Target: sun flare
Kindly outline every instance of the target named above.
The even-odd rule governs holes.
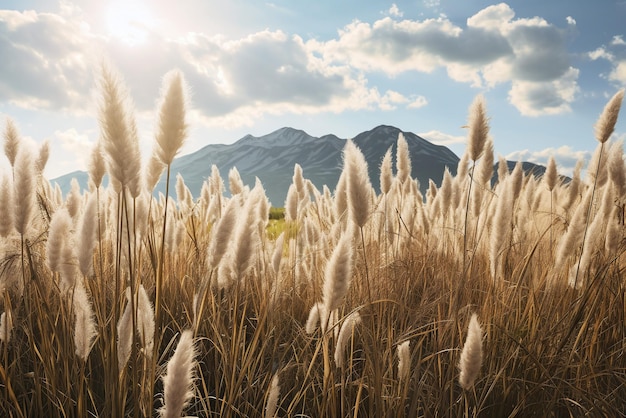
[[[147,40],[149,32],[155,25],[156,21],[153,14],[143,1],[117,1],[110,4],[106,16],[106,24],[108,35],[117,38],[130,45],[142,44]]]

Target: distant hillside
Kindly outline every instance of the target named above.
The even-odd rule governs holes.
[[[176,180],[176,173],[180,173],[194,196],[199,196],[202,184],[210,174],[212,164],[217,165],[227,186],[228,171],[236,166],[245,184],[253,185],[255,176],[262,181],[269,199],[274,206],[283,206],[287,191],[292,179],[294,165],[298,163],[302,166],[305,177],[309,179],[320,189],[326,184],[333,191],[339,177],[342,165],[342,151],[346,140],[331,134],[320,137],[314,137],[301,130],[286,127],[260,137],[247,135],[231,145],[217,144],[210,144],[193,153],[179,157],[173,162],[170,186],[172,191]],[[412,162],[412,176],[418,179],[424,193],[428,185],[428,179],[432,179],[439,185],[443,177],[444,168],[448,167],[451,173],[455,175],[459,159],[452,151],[445,147],[436,145],[410,132],[403,132],[407,141]],[[368,163],[370,178],[373,186],[379,192],[379,167],[386,150],[392,147],[394,154],[400,128],[382,125],[357,135],[352,139],[362,151]],[[77,171],[52,180],[58,184],[65,193],[69,190],[71,178],[76,178],[83,189],[87,187],[88,175],[84,172]],[[155,190],[165,192],[165,180],[163,177]],[[531,163],[523,169],[530,169],[537,166]]]

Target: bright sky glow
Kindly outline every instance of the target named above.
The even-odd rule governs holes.
[[[150,10],[145,3],[138,1],[127,1],[122,0],[113,2],[108,6],[108,10],[106,14],[106,26],[109,35],[119,38],[124,42],[130,45],[136,45],[145,42],[148,36],[148,30],[155,28],[155,20]]]
[[[607,101],[617,90],[626,86],[626,0],[594,2],[563,0],[486,1],[436,0],[361,1],[356,0],[301,2],[278,0],[263,2],[248,0],[188,0],[176,2],[165,0],[6,0],[0,6],[0,127],[6,115],[14,119],[21,133],[36,146],[49,138],[52,153],[45,174],[51,178],[86,167],[87,152],[98,137],[95,83],[97,69],[103,58],[119,68],[136,106],[142,151],[148,155],[154,141],[155,111],[163,75],[176,67],[184,73],[192,91],[191,134],[182,153],[192,152],[210,143],[230,143],[248,134],[263,135],[287,125],[317,136],[333,133],[346,139],[380,124],[393,125],[463,153],[466,133],[467,109],[477,93],[485,96],[496,154],[545,164],[551,154],[566,175],[580,158],[589,158],[596,145],[592,128]],[[617,123],[614,139],[626,139],[626,108]],[[1,155],[0,166],[7,166]]]

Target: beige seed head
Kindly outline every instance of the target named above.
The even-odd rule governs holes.
[[[596,139],[601,143],[605,143],[609,138],[613,132],[617,121],[624,94],[624,89],[621,89],[612,97],[606,105],[595,126],[595,131]]]
[[[472,314],[468,328],[468,332],[465,343],[462,350],[459,366],[460,371],[459,382],[463,389],[468,390],[472,387],[479,374],[483,359],[482,354],[482,330],[478,321],[476,314]]]

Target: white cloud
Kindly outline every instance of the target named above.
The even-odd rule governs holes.
[[[440,5],[440,0],[423,0],[423,3],[425,7],[433,9],[438,8]]]
[[[614,67],[610,73],[608,77],[610,81],[615,81],[623,85],[626,85],[626,60],[622,60],[616,63],[615,63]]]
[[[102,58],[99,54],[103,51],[122,74],[139,111],[153,111],[163,75],[176,66],[183,71],[191,87],[193,106],[203,114],[198,119],[209,125],[226,123],[230,126],[250,124],[265,114],[339,112],[349,109],[373,108],[381,100],[375,89],[368,87],[366,78],[344,63],[329,63],[315,56],[309,46],[298,36],[289,36],[279,31],[264,31],[251,34],[245,38],[230,40],[193,33],[178,39],[165,39],[157,32],[149,32],[142,47],[131,46],[118,39],[96,35],[78,16],[67,17],[48,13],[0,11],[0,47],[5,65],[0,66],[0,101],[7,101],[21,108],[38,109],[64,109],[76,113],[93,113],[94,75]]]
[[[527,149],[513,152],[505,156],[506,160],[515,161],[526,161],[547,166],[548,158],[552,156],[556,160],[559,173],[566,175],[571,175],[576,165],[579,160],[588,161],[592,153],[588,151],[578,151],[573,149],[569,146],[562,146],[557,148],[548,148],[537,151],[530,151]]]
[[[403,13],[394,2],[388,11],[388,13],[389,15],[395,17],[402,17],[403,15]]]
[[[466,136],[459,136],[451,135],[440,131],[434,130],[417,134],[423,138],[433,143],[438,145],[442,145],[446,146],[454,144],[461,144],[466,142]]]
[[[396,104],[403,104],[409,102],[409,99],[408,99],[400,93],[392,90],[387,90],[383,96],[382,96],[378,105],[381,110],[394,110],[397,108]]]
[[[570,103],[573,102],[580,89],[577,83],[579,70],[571,67],[566,75],[553,81],[514,81],[508,97],[510,103],[514,105],[523,115],[536,117],[537,116],[558,114],[571,111]]]
[[[423,96],[419,95],[415,97],[412,97],[410,103],[406,106],[409,108],[416,109],[421,108],[427,105],[428,105],[428,100]]]
[[[592,60],[604,59],[609,61],[613,61],[614,57],[614,56],[611,52],[607,51],[605,47],[601,46],[603,47],[599,47],[595,50],[588,53],[589,58]]]
[[[577,22],[576,21],[573,17],[569,16],[568,17],[567,15],[566,20],[568,24],[568,25],[572,25],[572,26],[576,25]]]
[[[623,35],[616,35],[612,37],[611,45],[626,45],[626,41],[623,39]]]
[[[397,21],[387,17],[372,23],[355,21],[342,29],[337,39],[326,42],[309,42],[310,47],[328,63],[348,65],[365,72],[381,72],[391,76],[410,71],[430,73],[443,67],[451,79],[477,87],[491,87],[503,83],[511,83],[510,101],[523,114],[539,115],[546,110],[548,114],[568,112],[578,90],[578,70],[572,67],[566,45],[564,31],[541,18],[515,18],[515,13],[506,3],[487,7],[469,18],[465,27],[458,26],[445,17],[434,19]],[[557,88],[566,88],[563,93]]]
[[[79,169],[83,170],[87,168],[87,163],[93,143],[93,142],[86,133],[80,133],[75,128],[71,128],[64,131],[56,130],[52,142],[60,142],[61,146],[65,151],[64,155],[61,158],[72,161],[72,169],[76,170]],[[67,155],[69,153],[71,158]]]

